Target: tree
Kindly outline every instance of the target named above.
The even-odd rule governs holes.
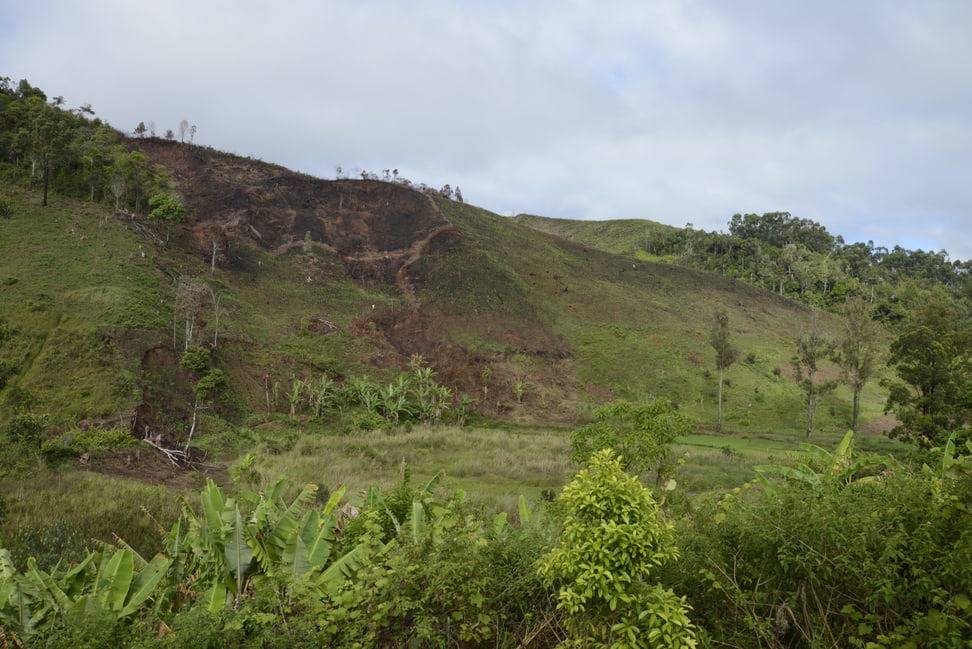
[[[565,511],[565,520],[556,546],[542,555],[538,564],[538,574],[546,584],[557,588],[558,608],[566,613],[564,625],[571,637],[563,646],[590,647],[696,647],[695,630],[688,617],[689,607],[683,598],[651,579],[651,570],[678,557],[678,551],[674,544],[674,525],[660,517],[659,507],[648,490],[635,477],[625,473],[622,460],[609,448],[594,453],[587,466],[563,490],[558,499]]]
[[[120,203],[120,199],[127,194],[131,197],[136,213],[140,210],[145,196],[148,192],[153,176],[148,160],[145,155],[138,151],[134,151],[127,154],[123,154],[117,157],[114,163],[110,188],[116,199],[116,210]]]
[[[189,348],[193,343],[196,321],[211,298],[210,290],[204,281],[196,277],[180,278],[176,291],[176,307],[174,316],[178,317],[179,313],[183,315],[185,326],[185,349]]]
[[[48,193],[52,168],[66,153],[71,140],[72,132],[64,112],[39,100],[35,100],[30,103],[27,130],[25,134],[27,144],[31,155],[36,157],[40,163],[43,176],[43,193],[42,206],[48,206]]]
[[[688,417],[679,412],[671,402],[665,399],[657,399],[647,404],[635,405],[623,400],[612,402],[594,410],[595,421],[571,433],[572,461],[584,464],[597,452],[610,447],[624,458],[626,468],[637,473],[655,470],[658,482],[666,472],[670,445],[677,437],[691,433],[695,423]]]
[[[72,154],[81,161],[89,188],[89,200],[94,202],[97,189],[105,187],[107,177],[111,169],[110,165],[113,156],[117,154],[118,147],[117,138],[112,130],[102,125],[89,125],[77,129],[72,148]]]
[[[184,456],[188,457],[189,449],[198,421],[198,412],[216,395],[226,386],[225,374],[220,368],[209,368],[211,357],[210,352],[202,347],[194,345],[188,345],[185,350],[180,361],[180,365],[193,372],[195,376],[199,377],[193,389],[194,398],[192,406],[192,418],[183,451]]]
[[[154,195],[149,199],[148,204],[151,209],[149,216],[153,218],[161,219],[166,221],[180,223],[185,220],[185,206],[174,197],[168,194],[160,193]]]
[[[870,305],[862,296],[846,300],[843,310],[843,332],[838,345],[837,361],[841,368],[845,380],[851,387],[853,394],[853,402],[851,430],[857,433],[860,407],[860,396],[864,386],[873,375],[878,359],[879,333],[878,325],[871,316],[872,310]]]
[[[714,316],[714,321],[710,336],[710,345],[714,348],[716,366],[719,372],[718,399],[717,424],[716,431],[721,433],[724,371],[738,359],[738,349],[731,344],[730,338],[728,314],[722,310],[717,310]]]
[[[179,136],[180,142],[185,143],[185,138],[189,130],[189,124],[187,120],[184,119],[179,122]]]
[[[810,330],[800,335],[796,341],[796,353],[791,362],[794,369],[796,381],[806,395],[807,413],[807,421],[806,438],[812,435],[814,417],[819,398],[836,387],[836,382],[831,380],[820,381],[817,376],[820,364],[834,353],[835,344],[822,335],[816,310],[811,319]]]
[[[900,423],[891,431],[890,435],[928,447],[944,444],[951,432],[967,425],[972,407],[972,377],[970,351],[972,336],[967,328],[963,328],[956,309],[939,297],[931,299],[915,311],[902,332],[890,345],[890,364],[895,368],[899,381],[883,381],[882,385],[890,389],[885,411],[894,411]]]
[[[147,131],[147,128],[144,122],[140,122],[135,128],[134,133],[137,137],[142,138],[144,137]]]

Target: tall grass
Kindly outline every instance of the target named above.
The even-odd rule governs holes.
[[[48,567],[59,561],[77,561],[84,557],[85,548],[95,549],[98,542],[115,543],[116,537],[122,539],[147,559],[161,548],[163,537],[179,515],[180,506],[175,493],[166,487],[149,485],[135,480],[111,477],[91,472],[75,471],[61,472],[38,465],[35,470],[0,482],[0,495],[4,503],[4,514],[0,527],[0,546],[8,548],[17,565],[23,568],[28,556],[34,556],[40,565]]]
[[[285,476],[294,484],[315,483],[331,491],[343,485],[352,494],[361,492],[371,485],[391,486],[399,482],[406,466],[414,484],[421,485],[441,474],[442,489],[463,491],[487,504],[506,500],[514,503],[519,494],[537,498],[544,490],[559,490],[575,469],[570,463],[568,438],[562,433],[430,426],[417,426],[408,433],[403,429],[390,432],[374,431],[343,435],[327,435],[305,431],[295,434],[279,433],[254,445],[250,451],[255,460],[239,485],[249,488]]]

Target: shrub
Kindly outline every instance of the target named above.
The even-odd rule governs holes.
[[[682,523],[679,535],[683,561],[665,576],[686,594],[717,646],[866,646],[871,648],[921,646],[959,647],[972,628],[972,576],[967,567],[972,558],[972,519],[966,510],[967,486],[945,484],[928,473],[915,474],[899,468],[872,479],[816,485],[793,479],[776,484],[772,492],[741,488],[717,501],[699,505]],[[966,490],[957,500],[954,489]]]
[[[694,628],[689,619],[685,600],[651,579],[651,570],[677,557],[672,524],[662,519],[658,506],[651,494],[635,477],[624,472],[621,459],[610,448],[594,453],[589,463],[562,492],[558,499],[566,514],[558,544],[542,556],[537,569],[544,582],[558,589],[558,608],[566,613],[564,624],[571,637],[572,647],[694,647],[696,643]]]
[[[41,451],[47,460],[55,460],[63,457],[78,456],[86,453],[91,454],[97,454],[124,449],[136,445],[138,442],[126,428],[117,426],[109,429],[91,428],[87,430],[75,429],[62,434],[54,439],[44,441],[41,445]]]
[[[183,353],[180,362],[181,366],[199,374],[203,373],[209,367],[210,359],[210,352],[206,348],[195,345],[190,345]]]
[[[660,478],[669,470],[668,461],[670,445],[675,439],[692,431],[694,423],[690,418],[680,413],[669,400],[658,399],[647,404],[635,405],[623,400],[616,401],[596,409],[594,413],[596,421],[571,433],[572,461],[585,464],[596,451],[611,448],[623,458],[627,469],[638,472],[655,470]]]
[[[346,427],[347,432],[351,433],[358,432],[364,432],[387,429],[391,423],[384,417],[376,412],[359,410],[352,413]]]
[[[185,222],[185,208],[183,204],[169,194],[156,194],[149,199],[148,203],[151,210],[149,214],[150,217],[177,223]]]
[[[39,448],[44,437],[48,422],[48,416],[44,415],[32,413],[26,413],[15,416],[9,423],[7,429],[7,435],[11,440],[25,445]]]

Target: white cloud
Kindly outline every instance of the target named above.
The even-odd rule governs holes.
[[[123,130],[152,119],[161,132],[188,118],[203,143],[329,177],[337,164],[376,170],[396,167],[416,182],[461,185],[467,200],[504,214],[521,211],[574,218],[642,217],[721,230],[734,212],[786,211],[819,221],[850,241],[948,250],[954,258],[972,258],[972,190],[968,189],[972,162],[972,46],[965,32],[972,21],[972,4],[938,1],[784,3],[767,0],[609,1],[473,2],[361,0],[293,1],[281,3],[177,0],[150,4],[105,0],[36,0],[0,8],[0,73],[28,80],[74,105],[90,102],[101,116]]]

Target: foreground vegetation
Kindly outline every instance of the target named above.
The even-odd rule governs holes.
[[[728,235],[673,229],[645,231],[643,222],[566,226],[573,241],[550,237],[463,203],[372,180],[323,183],[194,146],[191,134],[130,138],[24,82],[0,83],[0,645],[89,647],[462,646],[962,647],[972,635],[971,558],[972,293],[968,263],[949,262],[946,255],[846,244],[814,223],[781,213],[733,217]],[[228,187],[262,223],[291,219],[293,204],[306,207],[291,229],[262,232],[274,245],[231,238],[213,214],[227,207],[207,200]],[[356,230],[342,249],[334,232],[373,217],[383,249]],[[393,238],[421,218],[429,236]],[[149,155],[175,164],[183,180]]]
[[[121,540],[44,568],[31,558],[19,569],[9,551],[0,549],[0,621],[9,640],[29,646],[116,647],[219,647],[528,646],[965,647],[972,628],[972,577],[967,569],[972,549],[972,443],[959,450],[952,443],[925,455],[930,463],[916,468],[884,456],[856,454],[850,433],[834,452],[812,447],[802,461],[760,467],[760,480],[691,500],[645,487],[608,448],[596,453],[551,503],[520,498],[514,517],[474,505],[462,492],[439,488],[439,479],[416,483],[408,468],[391,487],[365,489],[346,501],[344,488],[322,496],[313,484],[292,493],[282,481],[230,495],[210,481],[195,498],[182,501],[180,515],[159,538],[158,553],[143,555]]]

